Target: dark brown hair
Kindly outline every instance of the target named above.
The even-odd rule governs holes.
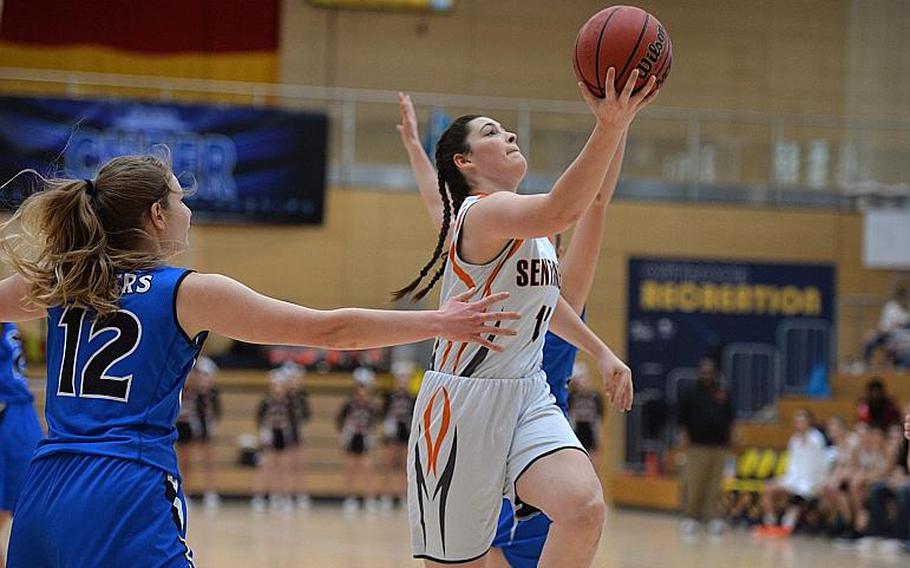
[[[463,115],[455,120],[442,135],[437,144],[435,156],[437,172],[438,187],[443,203],[442,223],[435,250],[431,258],[424,266],[417,277],[409,284],[403,288],[393,292],[393,298],[397,300],[412,294],[412,301],[419,301],[433,288],[444,272],[446,264],[446,256],[443,250],[452,219],[457,216],[459,209],[469,194],[470,188],[466,179],[454,162],[454,155],[468,153],[470,149],[467,143],[468,124],[481,115]],[[440,266],[425,287],[416,292],[413,292],[441,258]]]

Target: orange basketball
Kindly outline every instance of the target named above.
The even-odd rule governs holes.
[[[654,16],[639,8],[631,6],[613,6],[604,9],[592,16],[579,30],[576,40],[573,59],[576,76],[585,84],[591,93],[600,98],[605,96],[605,82],[607,71],[611,66],[615,68],[615,89],[620,92],[634,69],[639,68],[639,77],[636,83],[635,92],[644,86],[653,74],[657,79],[656,87],[660,87],[670,72],[673,59],[672,44],[667,30]]]

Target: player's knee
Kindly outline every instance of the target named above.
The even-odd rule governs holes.
[[[565,506],[561,507],[560,518],[555,518],[553,522],[561,522],[565,525],[571,525],[575,531],[589,530],[593,532],[599,532],[605,520],[606,508],[601,488],[597,485],[585,491],[577,491],[563,502]]]
[[[587,530],[599,534],[604,524],[606,509],[602,494],[599,490],[597,493],[582,503],[577,512],[574,524],[578,530]]]

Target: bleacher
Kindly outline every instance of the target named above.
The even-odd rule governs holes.
[[[831,386],[834,393],[833,398],[817,399],[790,395],[778,400],[776,418],[773,422],[738,422],[734,434],[737,455],[746,450],[785,450],[792,431],[791,423],[794,413],[801,408],[809,408],[819,423],[837,414],[852,422],[857,399],[864,394],[867,381],[876,376],[885,383],[888,393],[901,405],[910,402],[910,374],[891,373],[841,374],[834,378]],[[304,430],[306,448],[305,471],[308,490],[313,496],[331,498],[344,495],[343,456],[334,419],[352,385],[350,373],[311,374],[306,377],[306,388],[309,393],[312,415]],[[228,496],[250,495],[255,469],[239,465],[237,437],[243,433],[256,434],[255,409],[267,389],[267,371],[222,371],[217,378],[223,401],[223,415],[215,440],[218,463],[217,480],[219,493]],[[680,485],[677,479],[669,476],[647,477],[620,474],[610,477],[612,497],[617,505],[673,510],[680,506]],[[191,495],[200,491],[200,477],[193,471],[184,482]],[[380,375],[377,379],[379,390],[391,383],[389,377]],[[43,392],[36,392],[36,404],[43,417]],[[377,452],[374,463],[379,473],[383,464]]]
[[[777,471],[782,454],[792,433],[792,419],[797,410],[805,408],[810,410],[819,424],[837,414],[852,423],[855,417],[857,400],[865,394],[867,381],[877,377],[884,383],[889,394],[901,408],[910,401],[910,373],[885,372],[881,373],[866,373],[857,375],[839,374],[832,379],[831,387],[834,394],[831,398],[820,399],[789,395],[779,400],[776,407],[776,418],[770,422],[738,422],[734,430],[735,453],[741,458],[746,451],[752,453],[755,458],[760,460],[763,456],[772,456],[774,460],[772,466]],[[673,476],[650,477],[631,475],[618,475],[612,481],[612,496],[616,505],[678,511],[681,505],[681,482]],[[737,485],[733,479],[725,481],[725,488],[741,487],[757,487],[761,482],[756,480],[764,476],[756,475],[749,483]],[[743,461],[738,459],[737,468],[744,467]]]
[[[311,418],[304,430],[306,453],[305,461],[307,490],[314,496],[331,498],[345,495],[343,468],[343,454],[334,420],[352,385],[351,375],[347,373],[332,373],[323,375],[312,373],[306,376],[305,387],[308,393],[312,412]],[[255,468],[239,465],[237,437],[244,433],[256,435],[255,412],[268,387],[268,371],[222,371],[217,375],[216,382],[221,392],[223,413],[214,441],[218,466],[216,478],[219,492],[225,496],[247,496],[251,494]],[[194,471],[184,480],[187,493],[195,494],[201,491],[201,477]],[[36,392],[36,405],[43,418],[43,392]],[[390,384],[391,378],[381,375],[376,378],[379,386]],[[375,453],[377,472],[381,464],[380,454]]]

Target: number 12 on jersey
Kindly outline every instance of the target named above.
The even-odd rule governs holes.
[[[120,377],[107,375],[112,366],[132,353],[138,346],[142,333],[142,325],[137,315],[127,310],[119,310],[104,318],[96,318],[92,323],[87,339],[89,343],[103,333],[114,331],[113,335],[104,343],[93,350],[81,370],[77,369],[78,356],[82,339],[82,330],[87,311],[82,308],[69,307],[64,310],[57,327],[63,328],[64,338],[57,395],[61,396],[103,399],[127,403],[133,374]],[[80,378],[78,393],[76,383],[77,374]]]

